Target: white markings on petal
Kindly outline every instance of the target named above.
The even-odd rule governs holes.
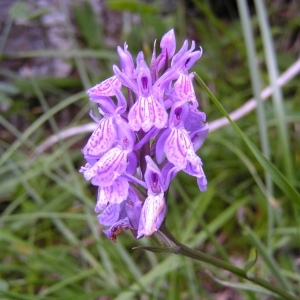
[[[99,123],[99,125],[93,133],[88,141],[86,145],[83,149],[83,154],[86,155],[96,156],[101,154],[109,150],[115,141],[117,137],[117,132],[115,127],[113,123],[113,118],[111,117],[109,118],[103,118]]]
[[[115,96],[114,86],[116,88],[121,88],[122,86],[122,84],[117,77],[118,76],[113,76],[109,78],[93,87],[86,91],[89,96],[94,96],[92,95],[99,96]]]
[[[129,125],[134,131],[138,131],[142,128],[144,132],[147,132],[154,126],[159,129],[163,128],[166,124],[168,115],[167,114],[164,107],[156,100],[152,94],[147,97],[139,97],[136,103],[134,104],[129,112],[128,118],[129,120]]]
[[[107,187],[112,185],[113,181],[125,172],[127,165],[127,153],[128,152],[116,147],[111,149],[101,157],[101,159],[97,162],[89,169],[84,172],[84,176],[86,180],[92,179],[92,184],[102,187]]]
[[[106,198],[109,203],[116,203],[120,204],[123,201],[127,199],[128,195],[128,191],[129,185],[128,181],[124,178],[123,177],[119,177],[114,181],[112,185],[108,187],[104,187],[103,190],[104,193]]]
[[[175,82],[174,87],[176,94],[180,100],[182,100],[191,101],[194,107],[198,107],[198,103],[196,98],[192,82],[192,76],[186,75],[182,73],[180,73],[180,75],[177,81]]]
[[[187,132],[184,128],[176,129],[178,128],[172,128],[171,133],[166,140],[164,147],[164,152],[166,153],[167,159],[177,167],[181,168],[185,168],[188,161],[194,164],[198,163],[199,157],[194,153],[193,146]]]
[[[149,236],[159,229],[160,224],[159,219],[160,212],[161,212],[164,206],[164,195],[165,194],[161,193],[160,194],[155,196],[153,195],[149,195],[146,199],[142,209],[141,215],[138,232],[138,238],[144,235],[145,236]]]

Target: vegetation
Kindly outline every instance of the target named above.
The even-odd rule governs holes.
[[[294,77],[300,70],[300,63],[298,58],[300,26],[296,0],[285,1],[257,0],[248,4],[244,0],[232,1],[160,1],[108,0],[96,6],[90,1],[71,1],[63,0],[41,7],[34,1],[16,2],[9,7],[0,42],[1,63],[0,78],[0,289],[1,299],[100,299],[258,299],[274,299],[279,296],[260,286],[215,266],[178,255],[152,252],[132,248],[140,246],[158,246],[152,238],[136,240],[128,233],[121,234],[116,245],[103,235],[94,210],[96,191],[78,171],[84,161],[81,153],[91,129],[87,124],[91,122],[88,113],[91,108],[85,90],[112,75],[112,64],[119,63],[115,47],[127,41],[130,51],[136,54],[141,48],[149,60],[154,41],[171,28],[175,29],[178,46],[187,38],[202,46],[205,53],[193,69],[196,73],[195,86],[201,109],[206,113],[211,130],[199,154],[203,161],[205,173],[209,183],[206,193],[199,193],[195,179],[180,173],[173,182],[168,194],[167,226],[180,242],[240,268],[245,269],[291,295],[296,299],[300,297],[300,140],[299,127],[300,121],[299,82]],[[219,119],[237,109],[241,114],[234,124],[219,123]],[[54,29],[59,42],[42,45],[42,36]],[[257,107],[249,112],[244,105],[254,96],[259,99],[250,103]],[[271,85],[271,97],[259,92]]]

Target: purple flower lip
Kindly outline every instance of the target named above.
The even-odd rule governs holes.
[[[135,60],[130,52],[126,41],[123,47],[118,46],[117,51],[120,63],[112,67],[114,75],[86,91],[91,101],[97,104],[101,118],[91,116],[98,125],[88,140],[82,151],[87,163],[80,170],[85,179],[89,181],[98,188],[98,193],[95,211],[98,215],[98,222],[107,229],[103,231],[107,238],[115,242],[119,234],[124,231],[130,230],[135,238],[140,238],[151,235],[158,230],[166,218],[167,206],[165,193],[178,172],[182,171],[196,178],[199,190],[204,192],[207,188],[207,180],[204,173],[202,161],[196,153],[203,145],[209,130],[205,114],[197,109],[199,105],[193,85],[194,73],[189,71],[196,62],[202,55],[202,48],[197,50],[193,40],[190,46],[187,39],[177,53],[175,34],[173,28],[164,34],[159,44],[160,53],[156,53],[155,42],[150,64],[147,65],[143,52],[139,52]]]

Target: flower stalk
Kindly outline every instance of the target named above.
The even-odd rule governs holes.
[[[237,267],[227,262],[214,257],[210,255],[197,250],[192,249],[183,244],[176,239],[167,227],[165,223],[163,223],[160,228],[160,230],[165,236],[165,240],[168,240],[168,244],[172,246],[168,247],[153,247],[154,251],[152,249],[152,247],[140,247],[142,249],[154,252],[162,252],[177,254],[212,265],[216,267],[230,272],[262,287],[281,297],[286,300],[296,300],[300,298],[275,285],[261,278],[256,276],[252,273],[247,270]]]

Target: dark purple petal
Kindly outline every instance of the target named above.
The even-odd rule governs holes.
[[[133,152],[129,152],[128,155],[128,159],[127,170],[126,174],[130,174],[132,175],[136,172],[137,164],[137,158],[135,153]]]
[[[184,121],[184,126],[188,132],[193,132],[200,130],[198,129],[204,126],[206,122],[206,117],[205,113],[201,112],[189,105],[189,109],[187,118]]]
[[[168,162],[168,163],[165,164],[161,171],[161,174],[164,181],[164,191],[166,191],[169,187],[170,183],[172,180],[177,174],[181,169],[177,167],[173,167],[175,166],[173,164]]]

